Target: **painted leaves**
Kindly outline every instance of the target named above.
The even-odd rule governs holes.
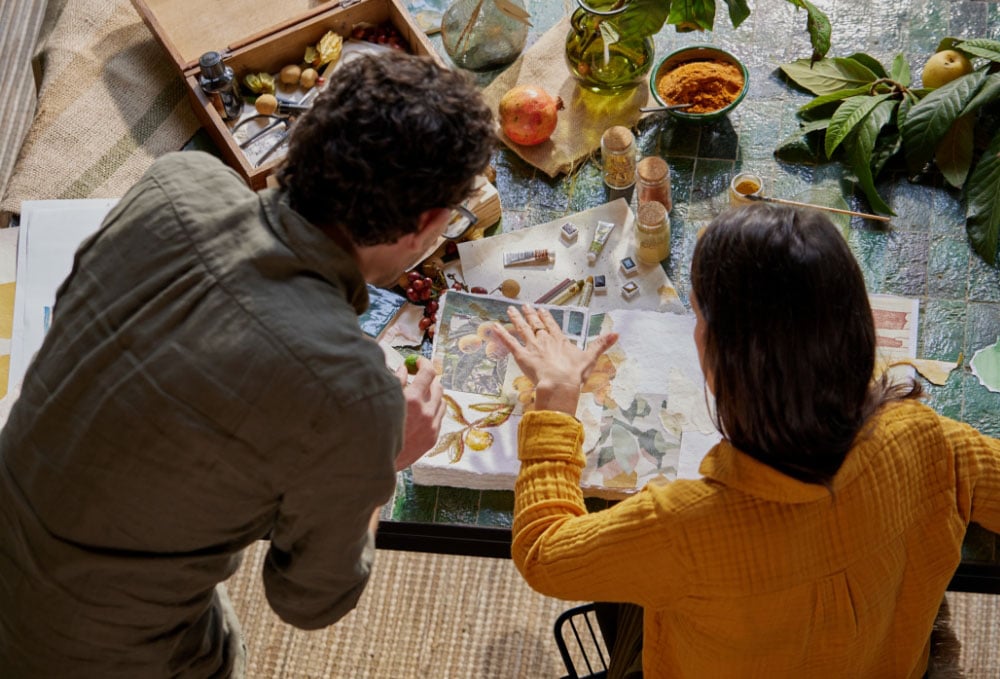
[[[448,451],[450,462],[455,463],[461,459],[467,447],[476,451],[484,451],[492,445],[494,437],[487,429],[499,426],[508,420],[514,408],[514,404],[502,403],[483,403],[470,405],[469,410],[486,414],[471,421],[464,414],[461,406],[450,396],[445,394],[443,398],[447,408],[448,415],[462,425],[462,429],[442,435],[435,447],[427,453],[430,457]]]
[[[817,96],[798,110],[804,123],[799,133],[779,146],[774,155],[790,162],[841,160],[853,170],[864,193],[875,212],[893,213],[878,191],[874,182],[884,167],[894,158],[904,159],[911,177],[923,177],[935,169],[948,184],[965,192],[967,229],[973,249],[990,264],[996,264],[1000,232],[1000,135],[996,105],[1000,96],[1000,42],[989,40],[963,40],[947,37],[937,49],[957,49],[978,62],[975,70],[935,89],[911,88],[910,70],[904,55],[896,55],[889,70],[871,56],[859,52],[848,57],[824,59],[811,63],[805,58],[780,67],[788,79]]]

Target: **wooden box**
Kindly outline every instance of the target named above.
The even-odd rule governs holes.
[[[255,166],[240,147],[229,127],[199,85],[199,56],[210,51],[219,52],[241,82],[245,74],[261,72],[277,73],[284,65],[301,63],[307,46],[316,44],[326,32],[332,30],[347,38],[358,24],[379,24],[390,22],[408,43],[412,53],[430,56],[441,62],[431,43],[416,25],[400,0],[132,0],[133,5],[175,63],[186,84],[194,111],[228,163],[240,173],[254,189],[264,188],[269,175],[281,164],[281,157],[272,157]]]

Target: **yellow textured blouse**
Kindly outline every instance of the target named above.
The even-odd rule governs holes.
[[[648,487],[604,511],[587,514],[580,489],[583,430],[573,416],[545,411],[525,414],[519,428],[520,473],[516,483],[512,557],[527,582],[540,593],[564,599],[631,602],[644,607],[644,673],[647,678],[765,676],[770,678],[921,677],[926,668],[931,627],[946,587],[960,560],[962,543],[969,521],[1000,533],[1000,442],[909,400],[884,407],[851,450],[834,481],[834,497],[823,487],[794,480],[742,453],[725,441],[712,448],[699,469],[704,478]]]

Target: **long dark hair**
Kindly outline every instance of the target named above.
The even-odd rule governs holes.
[[[822,213],[768,204],[756,204],[723,213],[708,226],[696,245],[692,265],[692,285],[696,303],[705,323],[704,361],[714,377],[712,385],[715,398],[717,427],[738,449],[789,476],[811,483],[829,485],[867,419],[886,401],[920,395],[918,383],[891,386],[885,378],[873,381],[876,357],[876,336],[871,308],[861,270],[840,232]]]

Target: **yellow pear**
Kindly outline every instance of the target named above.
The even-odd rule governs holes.
[[[937,88],[963,75],[970,73],[973,69],[971,62],[965,55],[955,50],[943,50],[932,55],[927,61],[922,72],[922,83],[925,88]]]

